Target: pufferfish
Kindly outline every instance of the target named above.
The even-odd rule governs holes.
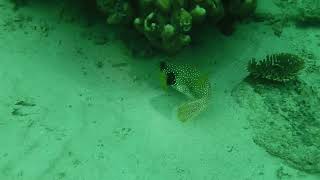
[[[208,76],[202,74],[195,68],[191,66],[183,64],[177,64],[169,63],[162,61],[160,64],[160,80],[162,88],[166,90],[169,87],[171,87],[187,96],[189,100],[178,107],[177,112],[178,119],[183,122],[192,119],[197,116],[207,108],[209,104],[210,98],[211,86],[208,79]]]

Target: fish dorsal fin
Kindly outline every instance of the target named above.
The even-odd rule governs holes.
[[[198,79],[197,79],[195,83],[196,83],[197,86],[200,86],[206,84],[209,80],[209,73],[204,73],[206,74],[201,74]]]

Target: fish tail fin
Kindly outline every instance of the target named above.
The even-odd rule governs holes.
[[[188,120],[192,119],[197,116],[202,112],[208,107],[208,99],[207,97],[203,97],[203,98],[188,102],[183,104],[178,107],[177,114],[178,118],[181,122],[185,122]]]

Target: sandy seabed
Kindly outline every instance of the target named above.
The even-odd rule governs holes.
[[[221,36],[216,30],[208,30],[200,41],[172,59],[194,64],[209,74],[213,92],[212,102],[208,110],[193,121],[182,123],[175,118],[175,109],[183,98],[174,92],[163,92],[159,84],[157,70],[160,57],[133,57],[122,41],[117,40],[114,30],[101,22],[97,22],[90,26],[73,11],[61,14],[63,3],[40,3],[30,4],[15,11],[9,2],[0,0],[0,180],[99,180],[103,179],[114,180],[274,180],[278,179],[315,180],[320,178],[319,152],[320,146],[319,130],[320,118],[316,108],[320,106],[320,81],[319,54],[320,30],[312,28],[285,27],[280,37],[275,35],[271,27],[263,23],[249,23],[238,26],[236,32],[230,37]],[[294,85],[282,88],[257,85],[246,81],[246,62],[253,57],[261,58],[268,54],[279,52],[297,53],[308,59],[307,67]],[[277,12],[275,6],[271,3],[259,3],[258,11]],[[301,152],[306,152],[305,156],[301,157]],[[297,121],[291,120],[300,117]]]

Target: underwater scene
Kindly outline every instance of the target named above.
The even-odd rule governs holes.
[[[0,180],[320,180],[320,0],[0,0]]]

